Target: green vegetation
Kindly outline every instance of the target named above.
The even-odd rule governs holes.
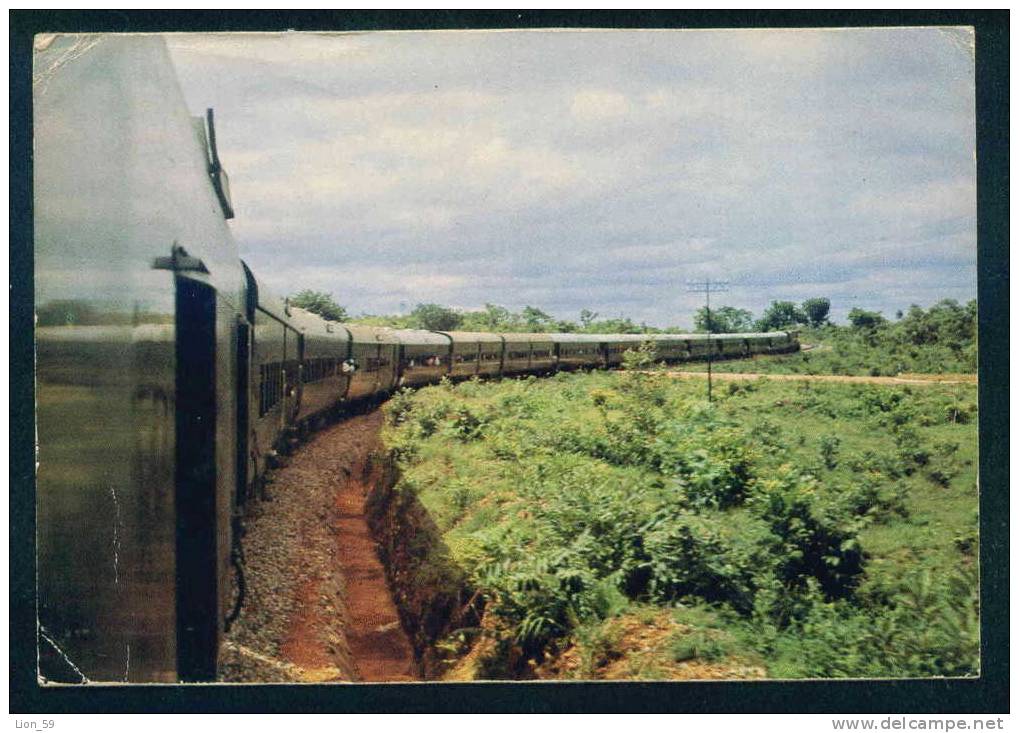
[[[414,327],[429,330],[448,331],[460,329],[463,321],[463,316],[452,309],[435,304],[418,304],[410,315]]]
[[[830,309],[830,301],[826,298],[811,298],[804,301],[802,306],[804,314],[806,318],[807,324],[814,328],[818,328],[824,325],[828,322],[828,316]]]
[[[720,306],[709,311],[706,307],[699,308],[696,313],[694,323],[696,332],[727,333],[749,332],[754,328],[753,314],[748,310],[735,308],[728,306]]]
[[[463,311],[434,304],[418,304],[410,314],[381,316],[364,314],[353,321],[366,325],[437,330],[456,330],[494,332],[530,332],[639,333],[660,331],[641,324],[637,324],[625,317],[614,319],[599,319],[598,314],[585,309],[580,312],[580,323],[566,320],[558,320],[538,308],[527,306],[516,312],[494,304],[486,303],[483,309],[478,311]]]
[[[346,309],[335,302],[331,293],[316,291],[305,289],[289,297],[288,302],[292,305],[320,315],[323,319],[331,321],[342,321],[347,320],[348,316]]]
[[[451,678],[755,676],[789,677],[970,675],[979,673],[977,574],[976,389],[971,385],[889,386],[770,381],[765,378],[724,384],[709,407],[702,383],[631,370],[489,382],[448,383],[396,395],[387,405],[384,438],[401,471],[394,493],[423,509],[441,541],[396,571],[404,584],[449,599],[466,590],[481,617],[460,618],[461,629],[434,625],[433,652]],[[645,367],[654,353],[629,352],[627,366]],[[467,588],[445,588],[455,577]]]
[[[794,329],[809,322],[803,308],[790,301],[773,301],[766,309],[755,326],[761,331],[770,331]]]
[[[827,325],[821,328],[801,331],[800,341],[817,347],[791,355],[755,357],[752,362],[736,361],[715,363],[712,368],[717,371],[786,374],[816,374],[894,376],[901,373],[975,373],[977,369],[977,322],[975,301],[962,305],[953,300],[944,300],[925,310],[915,306],[895,322],[887,321],[878,314],[855,310],[850,313],[852,326]],[[705,364],[690,364],[679,368],[703,372]]]

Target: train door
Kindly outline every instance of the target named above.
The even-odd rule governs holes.
[[[237,438],[235,511],[241,511],[248,498],[249,464],[249,389],[251,346],[251,326],[245,318],[238,318],[236,361],[236,434]]]
[[[217,540],[216,401],[216,293],[210,286],[178,275],[176,313],[176,453],[176,594],[178,678],[183,681],[213,680],[216,676],[219,641],[219,593],[217,565],[213,560],[218,554]]]
[[[409,366],[406,355],[406,344],[400,343],[397,347],[397,355],[395,371],[396,388],[403,387],[406,381],[406,373]]]

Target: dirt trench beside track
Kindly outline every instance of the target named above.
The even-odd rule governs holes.
[[[287,465],[271,473],[270,501],[259,503],[256,514],[248,520],[244,546],[246,558],[246,598],[241,613],[225,640],[222,680],[247,682],[298,681],[306,682],[411,681],[418,679],[413,650],[401,625],[363,511],[369,488],[365,469],[371,452],[379,446],[380,410],[347,418],[318,432],[290,458]]]

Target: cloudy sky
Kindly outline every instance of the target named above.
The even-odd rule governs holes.
[[[188,103],[195,113],[215,107],[220,155],[229,173],[237,217],[231,224],[246,261],[281,295],[306,287],[330,292],[353,312],[405,312],[421,301],[474,309],[489,301],[516,309],[528,304],[573,320],[582,308],[659,325],[688,325],[702,297],[687,292],[687,281],[705,277],[729,279],[732,289],[717,301],[760,312],[770,300],[829,296],[838,319],[855,306],[893,312],[914,302],[926,306],[944,297],[968,300],[976,295],[976,229],[972,34],[964,29],[863,30],[470,32],[170,36],[169,44]]]

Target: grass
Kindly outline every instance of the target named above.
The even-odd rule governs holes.
[[[396,490],[413,494],[437,525],[450,560],[462,569],[485,602],[484,621],[468,634],[471,645],[444,643],[447,666],[463,679],[465,658],[472,658],[471,677],[712,677],[911,676],[977,674],[979,667],[976,627],[976,387],[971,385],[888,386],[756,380],[721,384],[712,405],[705,404],[703,383],[627,372],[597,372],[481,383],[444,384],[398,395],[387,404],[386,443],[397,457],[403,475]]]

